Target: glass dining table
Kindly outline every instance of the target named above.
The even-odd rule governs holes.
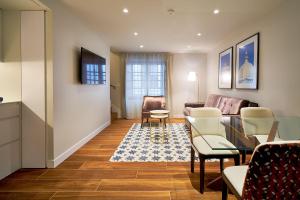
[[[238,150],[244,153],[242,157],[242,163],[246,162],[245,161],[245,152],[254,150],[256,146],[262,143],[266,142],[290,140],[300,140],[300,117],[296,116],[290,117],[277,116],[270,118],[249,118],[243,119],[239,116],[223,116],[219,118],[204,118],[192,117],[188,116],[187,119],[191,126],[191,130],[197,133],[192,133],[193,135],[197,134],[202,137],[208,145],[212,150]],[[225,145],[221,142],[215,140],[209,136],[214,134],[221,135],[234,145],[230,145],[232,146]]]

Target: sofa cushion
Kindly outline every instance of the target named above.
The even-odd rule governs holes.
[[[216,107],[220,109],[223,115],[224,114],[229,114],[229,109],[230,111],[229,107],[229,103],[228,105],[229,98],[225,97],[221,97],[219,103]],[[226,112],[223,110],[227,109]]]
[[[206,101],[204,107],[217,107],[217,104],[218,106],[221,98],[221,95],[218,95],[212,94],[208,96]]]
[[[247,106],[248,102],[247,100],[240,99],[238,98],[228,97],[222,96],[218,106],[217,107],[221,110],[222,114],[227,115],[236,115],[240,114],[240,109],[243,107]]]
[[[229,115],[230,114],[236,114],[236,115],[240,114],[240,112],[241,108],[246,107],[248,106],[249,102],[250,101],[238,98],[231,98],[230,103],[231,101],[231,106]]]

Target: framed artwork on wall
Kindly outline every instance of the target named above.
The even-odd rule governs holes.
[[[233,59],[233,47],[231,47],[226,50],[220,53],[219,55],[219,59],[218,78],[218,87],[221,89],[231,89],[232,87],[232,77]]]
[[[244,40],[236,45],[236,56],[235,77],[235,83],[236,81],[235,87],[238,89],[258,89],[258,83],[259,61],[259,33],[256,33],[256,34]]]

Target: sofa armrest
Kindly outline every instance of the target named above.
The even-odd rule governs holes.
[[[249,107],[259,107],[258,103],[252,102],[249,101],[248,106]]]
[[[190,107],[195,108],[200,107],[204,107],[205,103],[203,102],[199,102],[201,103],[186,103],[185,102],[184,107]]]

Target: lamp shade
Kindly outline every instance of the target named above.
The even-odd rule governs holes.
[[[192,81],[193,82],[197,80],[197,77],[196,72],[189,72],[188,77],[188,81]]]

